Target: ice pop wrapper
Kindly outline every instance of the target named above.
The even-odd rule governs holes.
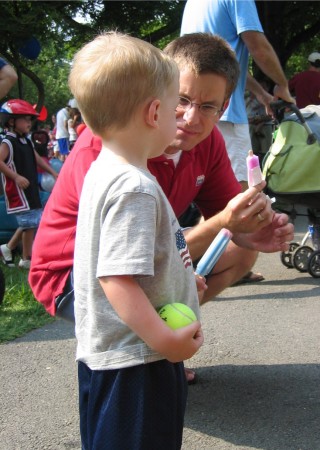
[[[254,155],[252,150],[251,149],[248,153],[247,161],[248,179],[248,183],[249,187],[252,187],[257,185],[263,181],[263,178],[261,170],[258,156]],[[276,199],[274,198],[270,198],[267,194],[267,198],[269,198],[272,204],[273,203],[274,203]]]
[[[232,233],[228,230],[224,228],[222,228],[210,245],[198,263],[196,268],[195,273],[199,275],[204,276],[208,275],[212,270],[218,260],[225,250],[227,245],[232,237]]]
[[[259,160],[258,156],[254,155],[252,150],[250,150],[248,154],[246,162],[247,162],[248,182],[249,187],[255,186],[262,182],[263,178],[260,167]]]

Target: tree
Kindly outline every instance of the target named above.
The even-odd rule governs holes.
[[[45,102],[50,114],[62,107],[71,95],[68,88],[67,80],[71,62],[75,52],[85,43],[99,32],[110,29],[117,29],[148,41],[161,48],[179,34],[185,1],[172,0],[154,1],[115,1],[87,0],[84,1],[2,1],[0,21],[0,54],[15,66],[19,75],[19,84],[10,94],[20,96],[33,103],[37,103],[39,111]],[[320,16],[318,12],[319,3],[315,1],[271,1],[256,1],[258,12],[266,34],[276,51],[282,64],[288,75],[302,67],[309,52],[320,48]],[[39,57],[33,61],[23,57],[19,51],[21,45],[33,37],[40,41],[41,49]]]
[[[85,2],[79,1],[23,1],[1,2],[0,33],[0,53],[11,63],[16,67],[19,77],[19,85],[10,93],[36,104],[39,111],[44,103],[48,105],[50,114],[65,104],[70,95],[67,83],[68,74],[74,53],[86,42],[100,31],[108,29],[116,29],[150,41],[158,45],[163,45],[179,30],[183,4],[175,1],[137,2],[89,0]],[[41,51],[38,59],[32,60],[23,57],[19,51],[21,45],[33,37],[41,43]]]
[[[302,69],[301,64],[306,64],[306,56],[320,47],[320,25],[319,2],[315,1],[256,1],[257,10],[266,35],[273,46],[279,58],[282,65],[286,70],[287,75],[290,77],[294,72]],[[293,67],[290,58],[295,61],[295,67]],[[300,67],[296,66],[299,62]]]

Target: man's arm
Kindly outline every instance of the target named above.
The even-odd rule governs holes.
[[[247,73],[246,88],[246,89],[250,91],[257,99],[261,104],[265,106],[266,110],[266,113],[271,116],[273,115],[272,109],[270,108],[270,104],[273,100],[273,96],[268,93],[261,85],[260,83],[256,81],[254,77],[253,78],[249,72]]]
[[[1,68],[0,73],[0,99],[6,96],[6,95],[17,81],[18,77],[14,69],[8,63]]]
[[[255,62],[264,73],[266,75],[276,83],[275,91],[275,95],[291,103],[295,103],[295,101],[290,94],[288,87],[288,82],[282,68],[279,60],[272,46],[264,34],[256,31],[248,31],[241,33],[241,37],[248,49],[248,50]]]
[[[191,257],[195,260],[202,256],[209,246],[214,238],[222,228],[227,228],[235,235],[238,233],[250,233],[255,232],[268,225],[272,222],[274,213],[272,210],[270,200],[268,200],[264,193],[257,191],[265,187],[265,182],[262,182],[260,185],[250,188],[244,192],[239,194],[230,201],[226,206],[223,211],[191,228],[184,231],[184,235],[188,246]],[[263,221],[259,220],[258,213],[263,217]]]

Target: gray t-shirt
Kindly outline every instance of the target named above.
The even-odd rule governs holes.
[[[177,219],[165,195],[154,177],[147,171],[128,164],[123,164],[117,157],[103,148],[101,153],[86,175],[80,201],[75,248],[74,267],[76,334],[78,342],[77,349],[77,360],[85,362],[92,370],[113,369],[131,366],[160,360],[164,357],[150,349],[118,316],[108,301],[100,285],[98,277],[121,275],[132,275],[142,288],[155,308],[171,302],[180,302],[189,305],[199,318],[199,309],[197,292],[191,259]]]

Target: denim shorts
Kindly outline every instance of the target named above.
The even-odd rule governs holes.
[[[35,209],[27,211],[26,211],[14,214],[17,220],[18,226],[24,229],[24,230],[29,229],[38,228],[41,218],[43,210],[41,209]]]
[[[61,155],[67,155],[69,152],[69,139],[67,138],[59,138],[61,139],[57,139],[59,148],[59,151]]]

